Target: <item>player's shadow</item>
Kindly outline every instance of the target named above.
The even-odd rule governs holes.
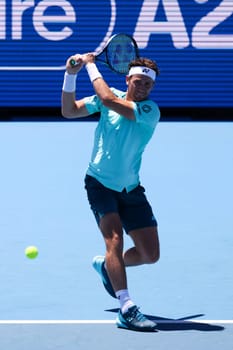
[[[198,314],[196,315],[192,315],[178,319],[173,319],[156,316],[150,315],[144,315],[149,319],[154,321],[158,324],[157,325],[156,329],[162,331],[181,331],[192,330],[208,332],[215,331],[222,331],[225,329],[223,326],[210,324],[205,322],[190,321],[192,319],[204,316],[204,314]],[[118,307],[117,309],[114,309],[104,310],[108,312],[118,313],[119,309]]]

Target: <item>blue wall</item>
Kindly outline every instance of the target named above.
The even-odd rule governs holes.
[[[9,106],[33,107],[37,106],[56,107],[60,106],[60,94],[66,58],[76,52],[83,53],[89,51],[94,51],[113,34],[120,32],[125,32],[134,36],[138,43],[142,56],[148,56],[156,60],[161,70],[157,85],[152,97],[159,103],[160,107],[233,107],[233,30],[232,26],[233,12],[233,4],[231,0],[194,0],[190,1],[180,0],[136,0],[132,1],[110,0],[78,0],[74,1],[60,0],[33,0],[26,2],[21,0],[3,1],[0,10],[0,45],[1,49],[0,64],[0,107]],[[79,74],[77,89],[79,97],[92,94],[93,90],[84,70]],[[118,76],[116,84],[116,75],[100,64],[100,68],[109,84],[125,89],[124,78]]]

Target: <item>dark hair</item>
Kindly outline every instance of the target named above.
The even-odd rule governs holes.
[[[150,59],[141,57],[139,58],[137,58],[129,63],[129,70],[131,67],[140,66],[144,66],[149,68],[155,71],[157,76],[158,76],[160,72],[158,66],[156,62]]]

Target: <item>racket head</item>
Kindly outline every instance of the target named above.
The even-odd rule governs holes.
[[[100,54],[96,56],[96,60],[104,62],[108,65],[110,69],[117,73],[127,75],[129,69],[128,67],[130,62],[138,57],[139,57],[139,52],[137,44],[134,38],[127,34],[123,33],[119,33],[112,36],[107,43],[105,48]],[[101,58],[104,53],[104,60]]]

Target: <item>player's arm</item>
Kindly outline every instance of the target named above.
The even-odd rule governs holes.
[[[93,86],[94,88],[96,93],[101,100],[103,104],[104,105],[110,109],[125,117],[126,118],[131,120],[135,120],[134,105],[132,101],[122,100],[124,99],[119,98],[111,91],[109,87],[103,79],[97,79],[93,82]]]
[[[75,100],[75,93],[73,93],[62,91],[62,105],[61,112],[63,117],[68,118],[70,119],[75,118],[85,117],[89,115],[89,114],[86,108],[83,100]]]
[[[85,106],[83,99],[79,100],[75,100],[76,81],[77,73],[80,71],[84,64],[81,55],[76,55],[71,58],[76,60],[77,64],[75,67],[71,67],[70,62],[70,57],[66,63],[66,70],[63,85],[62,92],[61,111],[62,115],[66,118],[76,118],[88,116],[89,114]]]
[[[103,104],[110,109],[131,120],[135,120],[134,107],[133,102],[121,99],[114,95],[114,94],[109,87],[98,70],[94,62],[94,55],[90,54],[83,55],[83,60],[86,65],[87,72],[93,85],[95,91],[97,95]]]

